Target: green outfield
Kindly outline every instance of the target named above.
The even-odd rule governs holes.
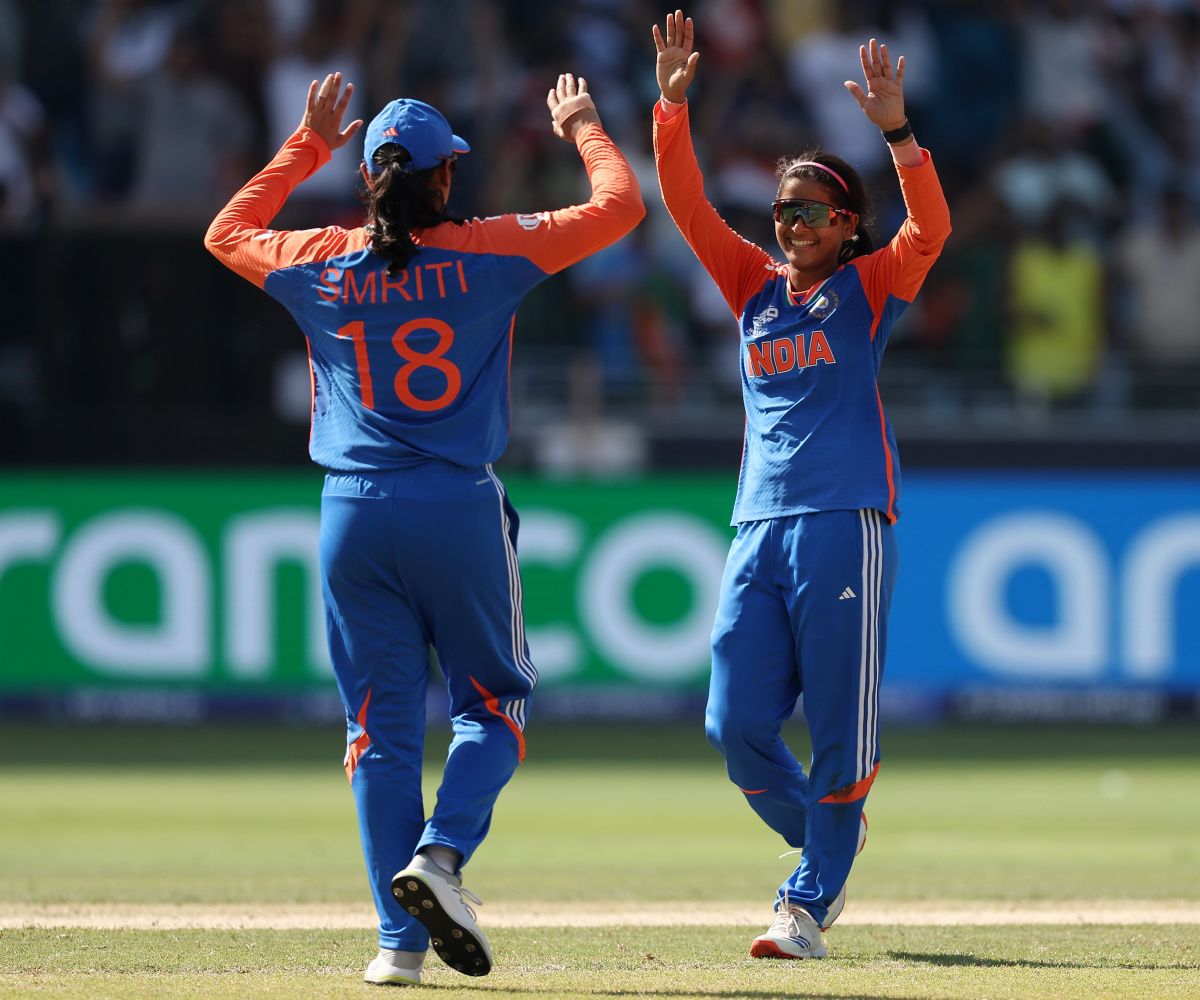
[[[469,870],[469,886],[497,908],[544,901],[559,909],[612,903],[613,925],[598,928],[497,926],[498,970],[486,980],[468,980],[432,966],[428,979],[442,997],[458,992],[502,996],[840,996],[847,997],[1200,996],[1200,927],[1192,919],[1172,924],[940,926],[853,923],[854,909],[992,901],[1002,908],[1069,901],[1162,902],[1165,911],[1200,899],[1200,737],[1191,726],[1138,729],[980,727],[889,731],[884,740],[885,762],[869,803],[871,838],[852,875],[845,918],[829,935],[831,959],[823,963],[755,963],[743,957],[752,926],[639,926],[641,908],[760,903],[767,923],[773,889],[795,860],[778,860],[784,845],[756,821],[696,727],[533,727],[527,759],[498,807],[492,834]],[[51,903],[135,914],[150,904],[275,909],[363,906],[366,896],[350,795],[340,767],[341,731],[244,726],[202,729],[5,727],[0,733],[0,917],[0,996],[372,996],[358,978],[374,944],[371,929],[101,929],[85,926],[26,927]],[[428,752],[436,765],[447,736],[435,731]]]

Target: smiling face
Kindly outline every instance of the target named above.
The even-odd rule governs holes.
[[[839,256],[843,243],[853,235],[859,218],[856,214],[835,214],[832,225],[814,228],[807,225],[800,216],[790,226],[776,220],[775,229],[777,241],[790,267],[793,289],[799,291],[831,275],[839,265]],[[845,198],[839,198],[826,185],[814,180],[797,177],[788,177],[781,186],[778,197],[780,201],[803,200],[825,203],[841,208]]]

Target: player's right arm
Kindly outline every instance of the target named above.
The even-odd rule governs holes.
[[[686,92],[695,75],[699,54],[694,48],[694,22],[678,11],[666,17],[666,38],[655,23],[652,30],[657,50],[656,73],[662,96],[654,110],[654,148],[657,171],[665,205],[684,238],[718,286],[734,315],[739,317],[747,300],[762,286],[767,270],[774,271],[774,261],[763,249],[739,236],[722,220],[704,194],[703,180],[692,144]]]
[[[341,73],[329,74],[319,86],[316,80],[310,86],[305,113],[301,124],[267,166],[238,191],[212,222],[205,236],[205,247],[225,265],[261,288],[270,274],[281,268],[331,257],[350,249],[351,234],[338,227],[300,231],[276,231],[267,228],[293,190],[330,160],[332,150],[344,145],[363,124],[358,119],[342,130],[340,124],[354,87],[350,84],[341,92]]]

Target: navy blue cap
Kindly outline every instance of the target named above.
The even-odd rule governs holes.
[[[409,171],[429,170],[458,153],[468,153],[471,149],[465,140],[454,134],[447,120],[436,108],[420,100],[402,98],[394,100],[385,106],[367,127],[364,144],[364,159],[369,173],[378,173],[382,169],[373,159],[375,153],[383,144],[394,143],[403,146],[413,158],[404,168]]]

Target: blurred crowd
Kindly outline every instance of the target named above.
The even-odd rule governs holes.
[[[693,6],[701,58],[692,122],[710,197],[737,231],[776,252],[770,218],[776,159],[819,146],[846,156],[870,180],[877,242],[891,237],[904,214],[886,146],[841,85],[859,75],[857,45],[873,35],[907,58],[906,96],[917,139],[932,151],[950,201],[956,232],[889,350],[900,402],[953,407],[1000,399],[1016,413],[1042,414],[1077,408],[1120,413],[1200,401],[1200,226],[1200,4],[1186,0],[699,0]],[[297,126],[309,81],[337,68],[358,85],[350,115],[367,118],[392,96],[415,95],[438,106],[474,148],[456,174],[452,206],[466,216],[540,210],[579,201],[587,188],[577,158],[551,137],[544,95],[559,71],[586,75],[606,126],[636,165],[651,215],[632,236],[541,289],[518,317],[520,391],[567,405],[682,416],[736,403],[738,374],[728,310],[660,207],[650,144],[650,108],[657,95],[650,26],[667,8],[636,0],[0,0],[0,242],[83,232],[198,242],[208,219]],[[357,142],[299,189],[279,225],[358,224]],[[37,379],[42,345],[12,329],[0,337],[0,360],[21,360],[21,385]],[[295,360],[296,345],[272,340],[278,376]],[[306,395],[280,391],[275,408],[304,414]]]

